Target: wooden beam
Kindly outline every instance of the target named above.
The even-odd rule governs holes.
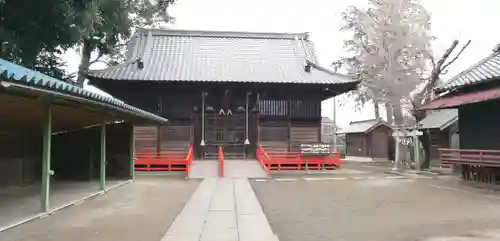
[[[100,156],[100,188],[101,190],[105,190],[106,175],[106,123],[105,119],[103,119],[101,127],[100,140],[100,151],[101,149]]]
[[[50,208],[50,177],[52,173],[50,169],[51,165],[51,147],[52,125],[52,106],[50,102],[45,102],[43,107],[44,107],[43,135],[42,163],[42,171],[41,208],[42,212],[48,212]]]
[[[130,176],[132,180],[135,180],[135,167],[134,163],[135,151],[135,125],[131,124],[131,130],[130,137],[129,156],[130,172]]]

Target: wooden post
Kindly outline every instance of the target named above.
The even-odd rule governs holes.
[[[130,137],[129,156],[130,174],[130,178],[133,180],[135,180],[135,167],[134,163],[135,151],[135,125],[132,124],[131,129]]]
[[[100,188],[101,190],[105,190],[106,174],[106,123],[104,119],[103,120],[101,125],[100,142],[100,151],[101,149],[100,155],[101,153],[100,160]]]
[[[52,105],[48,102],[44,104],[44,110],[43,133],[43,139],[42,162],[42,173],[41,206],[42,212],[48,212],[50,207],[50,177],[52,173],[50,169],[51,165],[51,146],[52,124]]]

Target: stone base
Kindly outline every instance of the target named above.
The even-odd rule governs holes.
[[[389,162],[389,160],[385,158],[376,158],[368,157],[350,156],[346,156],[345,160],[347,161],[358,162]]]

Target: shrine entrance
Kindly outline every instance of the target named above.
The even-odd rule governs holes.
[[[223,146],[226,159],[245,159],[245,112],[239,112],[233,113],[233,111],[229,109],[220,109],[219,111],[215,111],[206,115],[206,127],[205,131],[206,143],[206,149],[205,156],[207,159],[211,159],[211,155],[214,154],[214,150],[219,146]]]

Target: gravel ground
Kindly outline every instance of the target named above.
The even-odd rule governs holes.
[[[137,181],[112,190],[106,194],[84,202],[78,205],[61,210],[43,219],[36,220],[31,222],[0,233],[0,241],[46,241],[50,240],[57,241],[85,241],[89,240],[96,241],[159,241],[172,222],[199,184],[198,180],[185,180],[181,178],[158,176],[142,176],[137,178]]]
[[[446,237],[465,234],[469,232],[500,228],[500,194],[465,188],[457,188],[456,180],[448,179],[380,179],[364,180],[332,180],[310,181],[299,179],[292,181],[279,181],[272,179],[265,181],[254,179],[251,183],[273,229],[281,241],[297,241],[312,240],[316,241],[337,240],[360,241],[385,241],[422,240],[433,237]],[[366,168],[366,173],[355,175],[384,176],[378,169]],[[356,165],[355,169],[362,170],[363,168]]]

